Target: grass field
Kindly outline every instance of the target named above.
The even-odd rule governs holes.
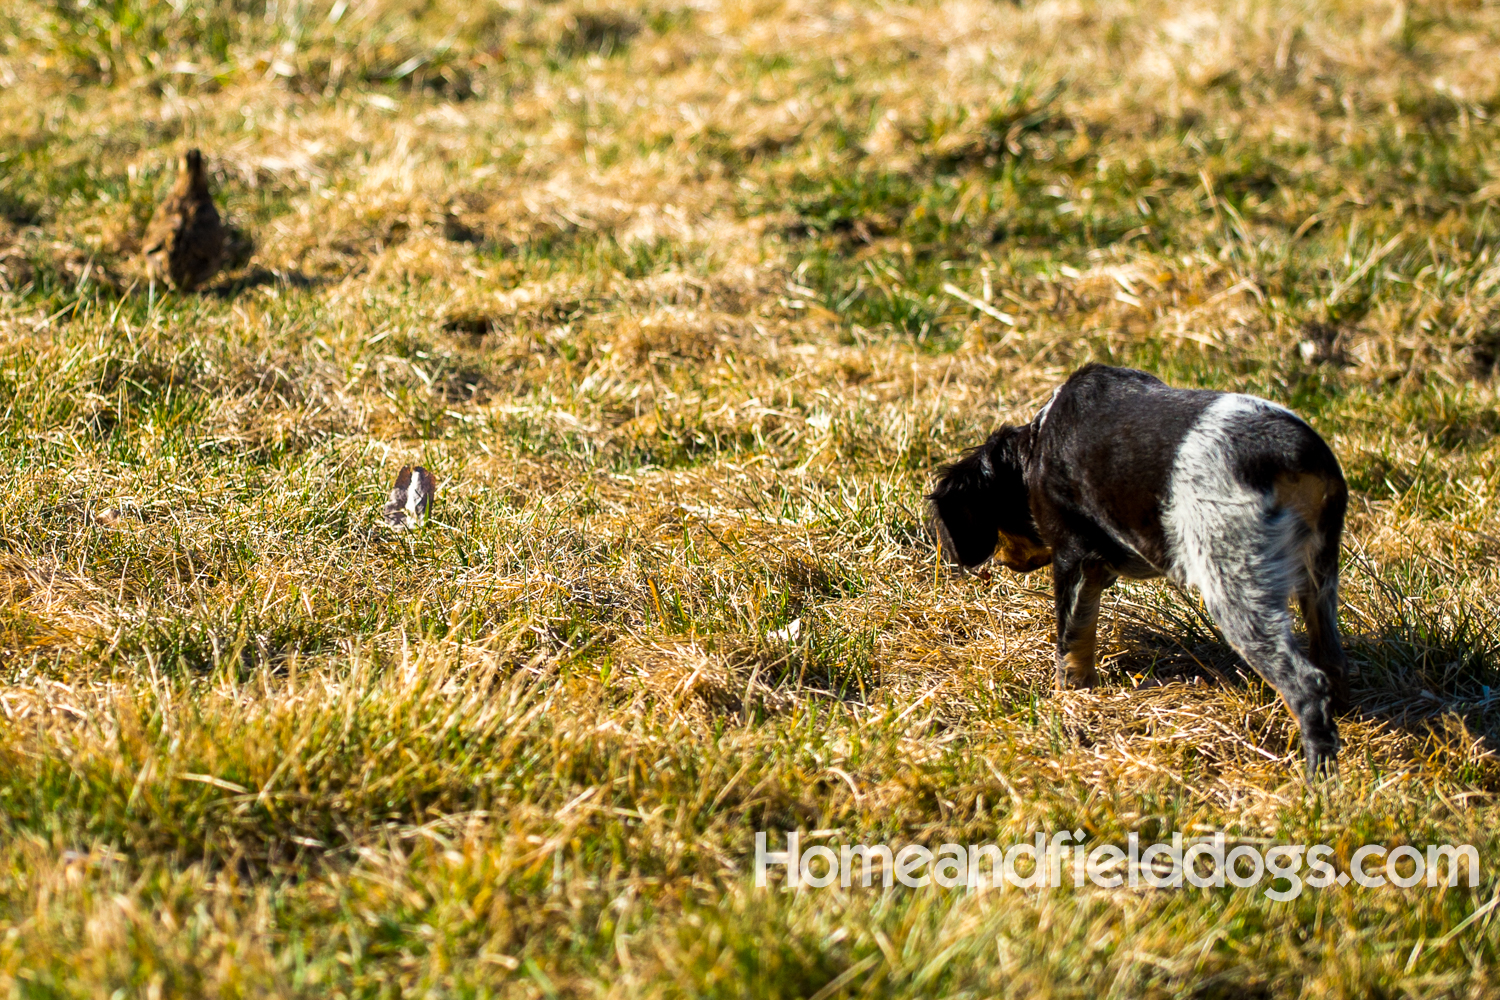
[[[1174,3],[1062,0],[819,3],[769,0],[209,0],[0,0],[0,911],[0,987],[14,997],[676,996],[1481,997],[1499,992],[1500,724],[1500,446],[1494,371],[1500,350],[1500,7],[1489,0]],[[1102,689],[1053,695],[1047,574],[958,576],[938,566],[921,507],[931,470],[1006,420],[1028,419],[1070,370],[1089,359],[1143,367],[1177,384],[1250,391],[1298,409],[1336,448],[1351,486],[1342,623],[1356,678],[1337,783],[1304,785],[1294,723],[1266,685],[1245,676],[1192,595],[1159,583],[1122,584],[1105,597]],[[1284,904],[1249,889],[1136,890],[754,889],[754,832],[801,829],[807,843],[1021,841],[1037,830],[1083,829],[1090,845],[1217,831],[1254,842],[1358,844],[1475,844],[1484,863],[1478,887],[1311,890]],[[203,148],[221,207],[255,249],[202,294],[180,296],[145,282],[135,255],[178,152]],[[397,469],[418,462],[440,480],[430,522],[399,536],[380,529],[379,509]]]

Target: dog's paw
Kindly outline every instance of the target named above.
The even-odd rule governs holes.
[[[1322,741],[1303,741],[1307,767],[1307,778],[1310,783],[1336,779],[1338,772],[1337,760],[1338,746],[1336,739],[1330,742]]]

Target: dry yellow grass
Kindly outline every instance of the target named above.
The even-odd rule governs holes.
[[[0,594],[0,984],[17,996],[1483,996],[1494,992],[1496,587],[1500,553],[1494,366],[1500,351],[1499,181],[1500,14],[1492,3],[917,3],[705,2],[84,4],[0,3]],[[1050,593],[1042,576],[955,577],[938,568],[920,513],[929,471],[1006,419],[1028,419],[1070,370],[1089,359],[1147,367],[1173,382],[1256,392],[1303,412],[1340,454],[1352,486],[1343,625],[1358,676],[1337,785],[1304,786],[1292,722],[1264,685],[1246,678],[1191,596],[1158,584],[1123,584],[1105,599],[1102,689],[1051,695]],[[840,842],[1007,842],[1066,827],[1099,844],[1220,830],[1238,838],[1335,845],[1474,843],[1484,867],[1479,887],[1310,891],[1283,905],[1255,890],[761,891],[750,883],[754,831],[798,829]],[[218,205],[255,248],[203,294],[182,297],[148,283],[138,258],[146,222],[185,146],[204,148]],[[414,463],[437,474],[439,497],[420,531],[384,533],[379,510],[397,470]]]

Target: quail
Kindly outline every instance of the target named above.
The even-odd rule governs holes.
[[[154,280],[165,281],[179,291],[191,291],[216,273],[223,258],[227,233],[209,193],[201,151],[191,148],[180,158],[177,177],[169,195],[157,208],[147,228],[143,251],[149,276]]]

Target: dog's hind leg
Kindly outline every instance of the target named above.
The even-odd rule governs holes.
[[[1293,637],[1286,593],[1270,598],[1243,592],[1227,604],[1209,604],[1209,610],[1232,646],[1279,693],[1298,722],[1310,778],[1336,770],[1336,757],[1339,745],[1336,725],[1333,720],[1334,686],[1328,675],[1303,656]]]
[[[1279,693],[1298,722],[1310,777],[1335,771],[1338,739],[1332,711],[1334,685],[1329,675],[1304,656],[1293,637],[1289,597],[1304,573],[1300,564],[1306,538],[1302,523],[1286,510],[1270,513],[1242,508],[1238,512],[1222,511],[1217,533],[1197,550],[1200,558],[1190,559],[1184,581],[1195,585],[1203,595],[1208,610],[1228,641],[1250,666]]]
[[[1322,513],[1318,534],[1311,539],[1305,575],[1298,592],[1298,603],[1308,632],[1310,660],[1329,678],[1333,699],[1333,711],[1340,713],[1349,709],[1348,668],[1338,626],[1339,550],[1345,499],[1341,493],[1332,499]]]
[[[1057,624],[1056,681],[1059,689],[1090,687],[1098,682],[1096,667],[1098,615],[1102,591],[1116,578],[1101,562],[1057,559],[1054,563],[1054,590]]]
[[[1338,581],[1336,564],[1326,574],[1313,572],[1298,596],[1299,605],[1307,628],[1310,660],[1328,679],[1332,700],[1332,711],[1342,713],[1350,708],[1347,662],[1338,626]],[[1337,563],[1336,547],[1331,560]]]

